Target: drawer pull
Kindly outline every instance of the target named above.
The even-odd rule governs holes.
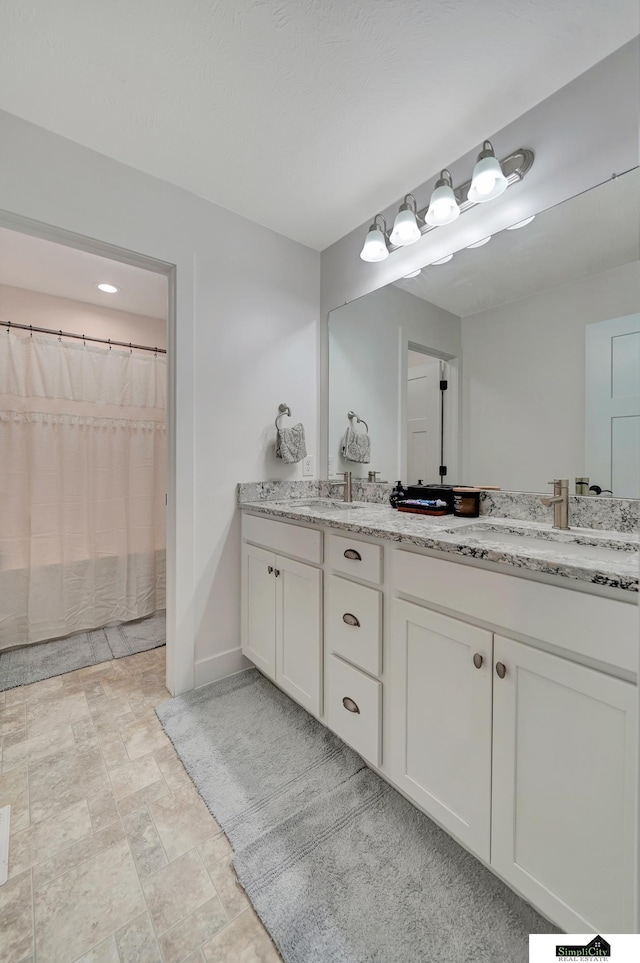
[[[279,577],[280,573],[280,570],[276,569],[275,568],[274,574],[276,578]]]
[[[270,565],[268,567],[268,574],[272,575],[274,571],[274,567]]]
[[[356,702],[352,699],[348,697],[343,697],[342,701],[344,708],[353,713],[360,714],[360,710]]]
[[[475,653],[473,657],[473,663],[476,668],[479,669],[483,666],[483,656],[479,653]]]
[[[360,622],[356,616],[350,613],[345,613],[342,618],[344,623],[351,626],[356,627],[360,627]]]
[[[354,560],[361,561],[362,557],[358,551],[354,549],[348,549],[344,551],[344,557],[350,560]]]
[[[500,679],[504,679],[506,674],[506,668],[503,662],[496,662],[496,673]]]

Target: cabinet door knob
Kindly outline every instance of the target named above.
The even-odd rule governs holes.
[[[348,697],[343,697],[342,701],[344,708],[353,713],[360,714],[360,710],[356,702],[352,699]]]
[[[273,574],[274,570],[274,567],[270,565],[268,567],[268,574]]]
[[[279,577],[280,573],[280,570],[276,569],[274,570],[274,574],[276,578]]]
[[[357,617],[350,613],[345,613],[342,618],[344,623],[351,626],[356,627],[360,627],[360,623]]]
[[[475,653],[473,657],[473,663],[476,668],[480,669],[484,662],[483,656],[479,653]]]
[[[496,673],[500,679],[504,679],[506,674],[506,668],[503,662],[496,662]]]
[[[359,561],[363,559],[360,554],[357,550],[353,549],[348,549],[344,551],[344,557],[350,560],[355,560]]]

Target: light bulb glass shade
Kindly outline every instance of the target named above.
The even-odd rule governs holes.
[[[402,277],[404,278],[402,279],[412,279],[420,275],[421,273],[421,269],[418,269],[412,272]]]
[[[367,234],[360,256],[362,260],[369,262],[378,262],[384,260],[389,256],[389,252],[384,234],[376,225],[372,225]]]
[[[396,216],[390,238],[391,244],[399,246],[406,246],[415,242],[420,239],[421,235],[414,212],[409,209],[401,209]]]
[[[521,221],[514,224],[507,228],[507,230],[516,230],[521,228],[529,224],[535,219],[535,215],[532,215],[526,218]]]
[[[425,222],[431,226],[443,226],[452,222],[459,216],[460,210],[453,191],[451,187],[445,184],[435,188],[431,196],[428,210],[425,216]]]
[[[484,245],[490,241],[492,236],[490,235],[486,237],[467,246],[469,250],[470,249],[478,248]]]
[[[508,183],[499,162],[495,156],[486,156],[478,160],[474,168],[471,184],[467,196],[469,201],[476,203],[481,203],[489,201],[499,196],[507,189]]]
[[[448,262],[453,259],[453,254],[450,254],[446,256],[433,262],[432,261],[432,265],[440,265]]]

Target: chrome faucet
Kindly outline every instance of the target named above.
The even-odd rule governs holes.
[[[345,471],[338,474],[342,474],[344,478],[344,482],[336,483],[332,483],[344,487],[344,502],[352,502],[352,471]]]
[[[553,497],[545,497],[540,500],[542,504],[547,507],[553,506],[554,512],[553,528],[565,530],[569,528],[569,483],[568,479],[556,479],[548,484],[554,485]]]

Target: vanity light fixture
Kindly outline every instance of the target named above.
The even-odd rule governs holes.
[[[448,255],[433,262],[432,261],[432,265],[440,265],[448,262],[452,260],[453,258],[453,254]]]
[[[445,226],[477,204],[486,202],[498,197],[510,186],[524,179],[533,164],[534,154],[529,148],[519,148],[501,159],[496,158],[492,144],[489,140],[485,140],[474,168],[472,178],[457,187],[453,186],[450,171],[446,168],[442,169],[426,207],[419,209],[414,194],[406,194],[394,221],[393,228],[389,236],[384,217],[378,213],[369,229],[360,256],[365,261],[382,261],[398,248],[414,243],[429,231]],[[529,221],[525,220],[512,228],[526,225]]]
[[[467,246],[468,249],[474,249],[483,246],[490,241],[492,236],[490,235],[486,237]]]
[[[417,203],[413,194],[407,194],[395,218],[393,228],[390,236],[390,240],[393,245],[402,246],[407,246],[419,240],[421,236],[421,232],[417,222]]]
[[[385,219],[382,215],[378,214],[374,217],[374,221],[369,228],[360,256],[362,260],[369,262],[378,262],[386,259],[389,255],[389,249],[387,243],[387,228]],[[382,229],[378,225],[378,219],[382,220]]]
[[[420,275],[421,273],[421,269],[418,269],[404,276],[403,275],[403,279],[412,279]]]
[[[532,215],[519,222],[507,228],[507,230],[516,230],[521,228],[531,223],[535,219],[535,215]]]
[[[509,186],[499,161],[495,156],[493,146],[489,140],[484,140],[483,149],[478,156],[467,195],[468,200],[477,203],[483,203],[494,199],[501,195]]]
[[[104,293],[113,294],[118,293],[120,289],[116,286],[105,282],[101,282],[96,284],[97,288]]]
[[[433,226],[443,226],[453,222],[460,214],[460,209],[453,190],[451,175],[448,169],[443,169],[434,189],[431,195],[429,206],[425,218],[427,224]]]

